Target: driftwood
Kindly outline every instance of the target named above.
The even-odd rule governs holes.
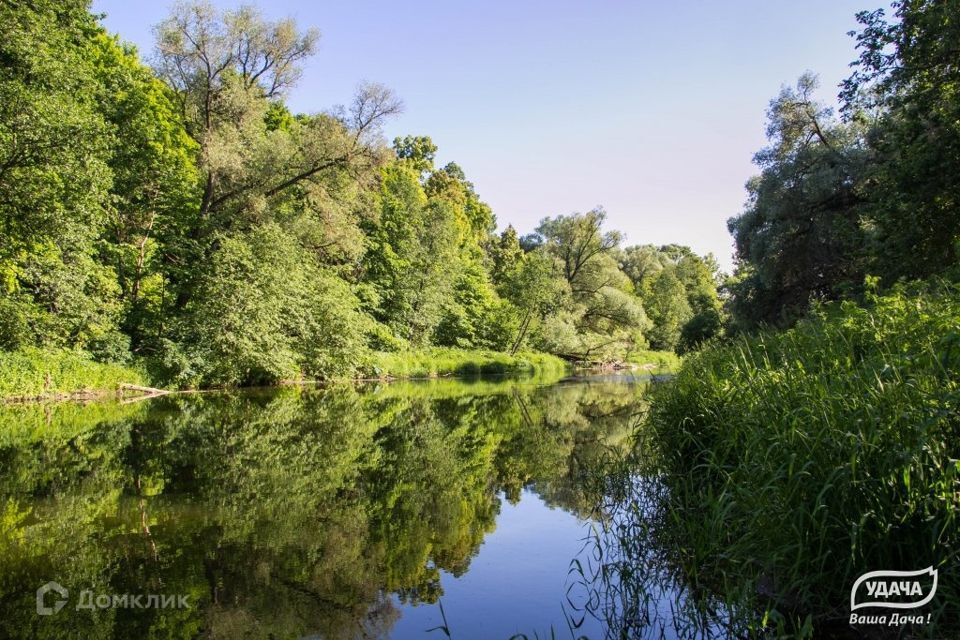
[[[128,404],[138,402],[171,393],[171,391],[150,387],[125,383],[118,384],[118,392],[123,396],[120,400],[121,404]],[[139,392],[140,395],[136,395],[132,397],[126,397],[125,394],[130,391],[135,392]]]
[[[125,383],[119,383],[119,391],[136,391],[146,393],[153,395],[161,395],[170,393],[170,391],[162,389]]]

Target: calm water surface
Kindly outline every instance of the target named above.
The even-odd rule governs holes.
[[[600,502],[596,488],[609,452],[625,444],[640,408],[642,389],[638,379],[604,377],[546,384],[534,381],[444,380],[322,389],[291,389],[173,396],[137,402],[0,408],[0,638],[447,638],[571,637],[570,624],[579,624],[575,636],[604,637],[604,627],[596,618],[578,613],[580,593],[571,587],[571,561],[583,555]],[[142,595],[187,597],[188,607],[99,607],[107,598]],[[53,580],[69,594],[46,593],[42,605],[68,602],[53,615],[37,615],[37,588]]]

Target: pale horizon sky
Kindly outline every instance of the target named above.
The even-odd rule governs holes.
[[[371,80],[391,87],[405,103],[405,112],[386,126],[387,139],[408,134],[429,135],[439,147],[438,166],[455,160],[495,212],[500,229],[512,223],[521,234],[531,232],[541,218],[604,206],[610,227],[625,232],[628,244],[687,244],[699,253],[712,252],[726,271],[732,269],[732,244],[725,221],[740,211],[745,200],[744,182],[757,172],[750,159],[765,143],[765,113],[769,100],[808,69],[821,75],[820,98],[832,104],[855,56],[854,41],[846,32],[856,29],[855,12],[885,6],[884,0],[813,0],[802,3],[779,0],[636,2],[556,0],[549,2],[328,1],[274,0],[256,3],[270,18],[294,17],[301,28],[320,28],[319,53],[305,63],[303,77],[286,100],[295,112],[319,112],[347,102],[358,83]],[[93,1],[93,12],[105,14],[105,28],[137,46],[145,60],[153,52],[152,26],[168,15],[172,2]],[[217,1],[218,6],[234,7],[242,3]]]

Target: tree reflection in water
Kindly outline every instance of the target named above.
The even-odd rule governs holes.
[[[467,571],[484,537],[494,529],[502,498],[515,503],[524,487],[533,490],[547,503],[586,518],[598,500],[590,480],[610,448],[626,441],[640,407],[638,386],[614,382],[459,381],[439,380],[430,382],[170,396],[132,405],[109,404],[5,407],[0,412],[0,636],[53,638],[294,637],[387,637],[398,616],[396,603],[435,603],[442,594],[441,571],[457,576]],[[76,609],[73,602],[56,616],[36,616],[33,590],[53,578],[73,592],[189,594],[189,609]]]

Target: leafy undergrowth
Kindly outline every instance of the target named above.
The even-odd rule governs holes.
[[[31,348],[25,348],[14,352],[0,351],[0,399],[25,399],[54,398],[84,393],[98,393],[115,391],[120,383],[146,385],[146,376],[141,370],[126,365],[97,362],[88,355],[79,351]]]

